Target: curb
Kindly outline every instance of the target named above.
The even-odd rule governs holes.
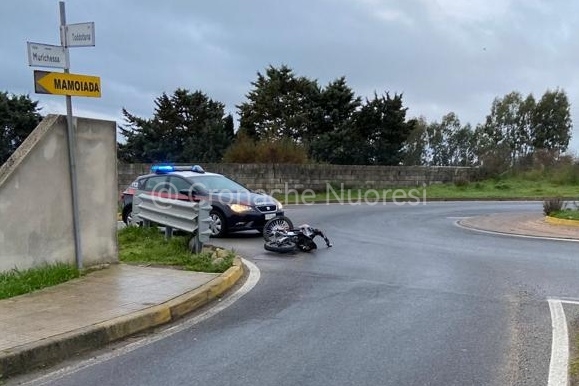
[[[201,286],[166,302],[146,309],[42,340],[0,352],[0,383],[3,378],[24,373],[32,369],[54,364],[85,351],[99,348],[107,344],[146,330],[174,321],[206,304],[231,288],[243,275],[244,269],[241,259],[236,256],[232,266],[225,272]]]
[[[549,216],[545,216],[545,221],[550,224],[554,225],[558,225],[569,226],[579,227],[579,220],[562,219],[554,217]]]

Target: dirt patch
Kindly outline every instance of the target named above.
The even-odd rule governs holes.
[[[488,231],[539,237],[547,237],[571,239],[579,240],[579,227],[549,224],[545,220],[543,214],[499,213],[473,217],[461,220],[460,224],[466,227]]]

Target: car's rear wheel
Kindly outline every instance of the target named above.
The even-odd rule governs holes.
[[[227,234],[227,229],[225,217],[219,210],[214,209],[210,211],[210,217],[211,221],[210,225],[211,235],[213,237],[222,237]]]

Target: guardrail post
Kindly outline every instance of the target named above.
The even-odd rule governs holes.
[[[189,248],[192,253],[197,254],[201,253],[203,246],[203,245],[199,240],[198,234],[196,232],[192,237],[189,242]]]
[[[201,253],[204,243],[208,241],[211,235],[211,231],[209,225],[211,221],[209,214],[212,208],[210,204],[206,201],[200,201],[195,207],[197,222],[198,220],[198,225],[197,230],[194,234],[189,243],[189,247],[192,253]]]
[[[173,228],[168,226],[165,226],[165,239],[168,240],[172,238],[173,232]]]
[[[210,228],[211,220],[210,216],[210,212],[212,208],[208,201],[199,201],[198,210],[198,235],[200,243],[205,243],[209,241],[212,233]]]

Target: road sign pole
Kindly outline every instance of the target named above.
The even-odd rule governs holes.
[[[72,106],[72,100],[70,95],[66,95],[67,123],[67,131],[69,158],[69,170],[71,186],[73,221],[73,228],[75,247],[75,259],[77,268],[82,270],[82,253],[80,228],[78,199],[77,180],[75,150],[76,152],[76,142],[75,133],[73,125]],[[60,23],[62,27],[66,26],[65,2],[59,1],[60,13]],[[68,48],[66,44],[66,38],[65,34],[61,33],[61,44],[64,48],[66,57],[66,64],[70,63]],[[65,73],[69,73],[69,64],[64,70]]]

